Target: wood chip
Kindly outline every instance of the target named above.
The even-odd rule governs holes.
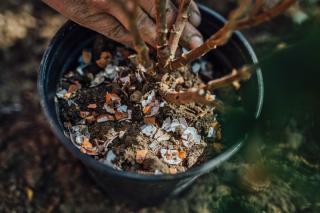
[[[176,174],[177,173],[177,169],[173,167],[170,167],[169,169],[169,173],[172,174]]]
[[[116,111],[115,114],[116,121],[117,120],[121,120],[125,118],[127,118],[127,113],[123,113],[123,112]]]
[[[157,126],[156,120],[155,117],[144,117],[144,123],[146,124],[150,124],[156,126]]]
[[[85,64],[89,64],[91,62],[91,58],[92,56],[91,52],[85,49],[83,49],[82,53],[82,57],[83,61]]]
[[[85,137],[84,136],[83,141],[81,145],[84,149],[91,149],[93,147],[89,140],[89,138]]]
[[[143,150],[137,150],[136,153],[136,162],[139,163],[143,163],[143,162],[148,151],[149,150],[145,149]]]

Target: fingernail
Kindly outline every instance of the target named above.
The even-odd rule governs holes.
[[[193,25],[197,27],[198,26],[200,25],[201,21],[201,17],[200,13],[199,13],[196,11],[192,11],[190,15],[190,21]]]
[[[203,44],[203,40],[202,37],[199,36],[199,35],[195,35],[191,37],[190,41],[190,45],[191,49],[193,49],[197,47],[198,47]]]

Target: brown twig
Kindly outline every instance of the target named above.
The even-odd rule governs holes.
[[[233,69],[231,73],[222,77],[208,82],[204,89],[211,90],[211,91],[222,87],[228,86],[234,82],[236,81],[240,81],[249,80],[254,69],[251,68],[253,67],[245,66],[240,69],[241,70]]]
[[[188,19],[188,15],[189,9],[191,2],[191,0],[181,0],[180,3],[179,8],[178,15],[176,19],[175,23],[172,28],[169,39],[170,56],[170,59],[173,59],[175,56],[176,51],[178,47],[181,36],[186,24]]]
[[[251,12],[252,17],[244,18],[239,20],[235,19],[226,23],[219,31],[208,39],[205,43],[198,47],[184,54],[179,58],[173,61],[169,65],[170,69],[176,69],[187,64],[200,57],[204,55],[211,50],[217,48],[217,47],[225,44],[229,39],[234,31],[239,30],[246,28],[255,26],[264,22],[278,15],[284,11],[296,2],[296,0],[283,0],[282,2],[276,5],[272,8],[259,14],[252,14]],[[241,8],[241,4],[240,7],[236,11]]]
[[[160,94],[167,102],[179,105],[192,103],[196,103],[206,105],[218,107],[221,107],[222,105],[219,100],[215,100],[213,96],[209,94],[204,89],[194,88],[193,88],[186,91],[182,91],[178,92],[174,91],[168,91],[160,90]]]
[[[165,92],[160,92],[163,97],[167,102],[176,104],[181,105],[179,104],[197,103],[205,105],[210,105],[218,107],[222,106],[220,102],[214,99],[209,91],[211,91],[219,88],[228,86],[232,84],[233,82],[238,81],[246,80],[250,79],[252,72],[254,72],[256,67],[254,66],[244,66],[239,70],[235,69],[229,74],[220,78],[210,81],[205,85],[200,86],[197,88],[192,88],[186,91],[182,91],[178,92],[174,91],[168,91],[165,89],[160,90]]]
[[[137,24],[137,18],[138,4],[137,0],[131,0],[131,2],[134,6],[130,9],[127,5],[128,3],[121,0],[113,0],[114,3],[118,5],[124,14],[126,14],[129,24],[129,30],[133,38],[134,48],[136,51],[138,55],[138,60],[146,69],[149,75],[155,75],[155,73],[153,63],[149,55],[149,49],[145,42],[143,40],[138,29]]]
[[[166,14],[166,7],[167,9],[168,0],[156,0],[156,16],[157,36],[157,53],[158,61],[161,67],[165,66],[167,62],[166,61],[169,54],[168,45],[168,41],[167,37],[168,31],[167,21]]]

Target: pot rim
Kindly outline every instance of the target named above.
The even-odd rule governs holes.
[[[210,171],[221,164],[221,162],[225,161],[234,155],[241,147],[246,139],[246,137],[238,142],[233,146],[228,149],[214,158],[183,172],[172,175],[173,174],[151,175],[146,175],[130,172],[117,170],[92,158],[92,157],[82,153],[71,143],[70,139],[65,136],[60,125],[51,118],[45,92],[45,79],[46,65],[49,60],[49,58],[52,54],[53,48],[56,44],[59,37],[65,33],[65,29],[72,25],[73,21],[67,21],[58,31],[51,40],[44,54],[40,64],[38,83],[38,91],[40,98],[40,103],[43,111],[54,133],[72,154],[88,167],[92,168],[102,173],[108,173],[113,176],[144,181],[151,181],[155,182],[163,180],[176,180],[199,176]],[[264,90],[262,73],[260,67],[256,72],[258,84],[258,100],[256,109],[255,118],[257,119],[260,115],[263,103]],[[234,34],[244,46],[253,63],[258,63],[257,57],[250,44],[241,33],[237,31]],[[211,15],[221,22],[226,22],[226,19],[216,12],[201,4],[199,4],[199,9]]]

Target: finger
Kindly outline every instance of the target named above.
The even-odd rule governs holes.
[[[203,42],[201,34],[191,23],[187,22],[181,38],[180,44],[189,49],[192,49],[197,47],[201,45]],[[155,0],[140,0],[139,2],[142,8],[154,19],[156,18],[156,13]],[[167,5],[168,9],[167,20],[169,29],[171,28],[175,21],[177,14],[177,9],[172,2],[168,2],[170,3]]]
[[[102,12],[101,12],[88,17],[86,19],[83,23],[78,23],[97,32],[102,34],[107,37],[118,42],[130,47],[132,47],[132,42],[133,40],[131,35],[127,29],[116,19],[112,16],[106,13]]]
[[[197,5],[194,1],[191,1],[189,12],[189,21],[192,25],[196,27],[200,25],[201,21],[201,14],[199,9]],[[178,8],[179,2],[182,0],[173,0],[174,6],[175,4],[176,8]]]
[[[153,47],[156,47],[156,27],[154,21],[139,7],[138,9],[137,7],[137,12],[136,21],[138,29],[143,40]],[[128,20],[127,14],[124,13],[118,6],[119,5],[114,5],[113,9],[106,12],[108,12],[118,20],[127,30],[131,27],[129,27],[130,20]]]
[[[194,1],[192,1],[190,7],[190,14],[189,19],[192,24],[197,27],[198,26],[200,25],[201,21],[201,14],[199,9],[197,5]]]
[[[181,36],[180,44],[184,47],[188,49],[193,49],[198,47],[203,44],[203,38],[201,34],[194,26],[189,23],[187,23]]]

